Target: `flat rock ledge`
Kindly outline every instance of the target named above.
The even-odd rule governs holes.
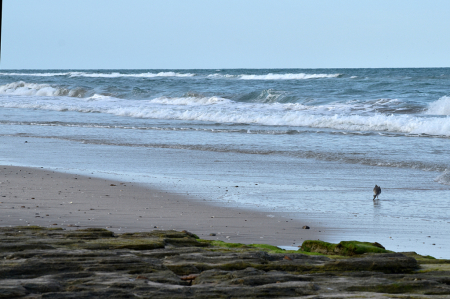
[[[284,251],[273,246],[233,244],[214,241],[201,240],[194,234],[187,232],[157,230],[144,233],[130,233],[116,234],[105,229],[94,228],[74,230],[53,229],[32,226],[28,227],[0,227],[0,298],[245,298],[450,298],[450,261],[420,256],[414,253],[367,253],[353,256],[323,255],[298,251]]]

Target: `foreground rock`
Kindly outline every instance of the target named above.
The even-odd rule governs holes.
[[[395,298],[450,298],[450,261],[436,260],[410,253],[368,253],[349,256],[303,254],[306,252],[284,251],[273,246],[230,244],[214,241],[200,240],[190,232],[156,231],[145,233],[128,233],[117,235],[104,229],[87,229],[71,231],[33,227],[0,228],[0,298],[257,298],[303,297],[311,298],[386,298],[395,293]]]

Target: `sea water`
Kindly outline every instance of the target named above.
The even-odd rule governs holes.
[[[62,171],[133,181],[173,192],[182,193],[213,204],[266,211],[269,218],[274,213],[283,213],[286,217],[319,222],[327,233],[323,239],[332,242],[347,240],[376,241],[394,251],[415,251],[437,257],[450,258],[450,105],[450,68],[425,68],[421,69],[228,69],[206,70],[0,70],[0,164],[42,167]],[[383,190],[378,200],[373,200],[373,186],[380,185]]]

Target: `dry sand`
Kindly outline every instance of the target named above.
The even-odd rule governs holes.
[[[97,178],[49,171],[41,169],[10,166],[0,166],[0,226],[36,225],[48,227],[61,227],[65,229],[96,227],[106,228],[115,232],[127,232],[150,231],[156,229],[164,229],[187,230],[196,234],[201,238],[243,243],[265,243],[280,246],[297,246],[307,239],[317,239],[324,236],[323,229],[309,221],[304,222],[292,220],[281,213],[267,213],[223,207],[206,203],[184,196],[142,187],[129,182],[119,182]],[[301,229],[306,224],[312,229]]]

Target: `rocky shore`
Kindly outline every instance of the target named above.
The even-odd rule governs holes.
[[[438,260],[413,253],[394,253],[386,251],[377,243],[342,242],[336,245],[318,242],[305,242],[300,251],[285,251],[273,246],[259,244],[251,245],[204,240],[187,231],[159,230],[148,232],[116,234],[105,229],[95,228],[72,230],[32,226],[0,228],[0,298],[257,298],[390,298],[450,298],[450,260]]]

